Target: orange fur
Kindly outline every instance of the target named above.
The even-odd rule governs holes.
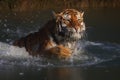
[[[57,45],[57,46],[50,49],[47,49],[47,47],[51,47],[53,46],[51,41],[50,40],[48,35],[50,34],[48,30],[52,30],[54,32],[53,28],[54,30],[54,28],[51,27],[51,24],[55,23],[53,21],[49,21],[45,27],[43,27],[43,28],[39,30],[39,32],[32,33],[27,36],[15,41],[13,44],[13,45],[21,47],[25,47],[28,52],[32,55],[35,56],[40,55],[44,55],[48,57],[50,56],[54,56],[60,58],[66,58],[70,56],[70,51],[69,49],[64,47],[61,45]],[[38,45],[38,49],[34,51],[33,49],[32,51],[32,49],[34,45]]]
[[[39,55],[48,56],[46,57],[51,57],[53,56],[59,58],[69,58],[71,56],[72,52],[71,48],[70,48],[64,45],[67,43],[62,44],[64,43],[63,42],[58,40],[58,41],[54,38],[55,37],[50,35],[54,34],[53,35],[58,33],[58,26],[56,26],[58,22],[57,23],[58,16],[56,19],[50,20],[46,23],[44,27],[41,28],[38,32],[32,33],[28,35],[27,36],[15,41],[13,44],[13,45],[21,47],[25,47],[26,49],[30,54],[31,55],[35,56]],[[62,12],[67,12],[68,11],[71,15],[71,20],[68,24],[66,23],[69,27],[71,27],[75,28],[76,31],[79,27],[80,26],[81,28],[81,24],[78,21],[74,13],[74,10],[69,9],[67,10],[65,11],[65,10]]]

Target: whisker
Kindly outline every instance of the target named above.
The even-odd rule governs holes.
[[[87,34],[84,30],[82,37],[84,38],[82,39],[87,39]]]

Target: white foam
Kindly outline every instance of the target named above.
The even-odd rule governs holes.
[[[19,58],[27,58],[31,57],[25,49],[26,48],[21,48],[14,46],[4,43],[0,42],[0,57],[1,55],[4,56],[2,55],[7,56]]]
[[[88,45],[92,45],[96,46],[103,45],[103,43],[94,42],[86,41],[85,43],[86,47]]]
[[[19,75],[23,76],[25,74],[22,72],[20,72]]]
[[[96,53],[99,51],[94,51],[95,52],[90,51],[91,49],[86,51],[86,46],[90,46],[90,49],[91,47],[93,51],[96,46],[98,48],[101,50],[103,50],[103,53],[107,51],[105,50],[109,50],[107,49],[100,49],[104,47],[104,46],[108,46],[103,43],[99,43],[87,41],[84,42],[78,42],[78,44],[76,44],[76,48],[77,47],[70,59],[64,61],[64,60],[61,62],[57,62],[57,60],[49,60],[44,58],[38,57],[34,57],[30,56],[26,50],[24,49],[26,48],[21,48],[14,46],[4,43],[0,42],[0,65],[14,65],[18,64],[16,65],[29,66],[43,67],[52,66],[86,66],[93,65],[108,61],[112,60],[116,58],[120,57],[120,55],[116,53],[119,53],[119,51],[113,50],[117,52],[114,54],[110,53],[102,54]],[[109,53],[111,50],[110,48],[110,50]]]
[[[26,58],[30,57],[29,53],[24,49],[26,48],[19,48],[14,46],[10,46],[7,52],[8,55],[19,58]]]

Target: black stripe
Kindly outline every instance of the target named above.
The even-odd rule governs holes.
[[[60,44],[59,41],[55,35],[55,33],[51,33],[51,35],[53,39],[53,40],[56,44]]]

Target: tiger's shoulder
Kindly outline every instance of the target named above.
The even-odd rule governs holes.
[[[28,35],[15,41],[13,44],[13,45],[21,47],[25,47],[28,52],[32,55],[40,55],[42,54],[50,56],[53,55],[60,57],[70,57],[70,56],[74,50],[75,49],[75,45],[78,40],[80,40],[83,35],[84,30],[85,32],[85,27],[83,19],[83,15],[84,13],[80,11],[73,9],[66,9],[61,12],[56,14],[57,13],[54,13],[54,17],[53,19],[48,21],[43,27],[38,30],[38,32],[35,32]]]
[[[55,24],[56,26],[55,21],[54,19],[47,21],[47,23],[41,28],[36,32],[28,34],[28,35],[19,39],[14,41],[13,44],[14,46],[25,47],[28,52],[32,55],[41,54],[42,50],[43,51],[45,50],[43,49],[50,48],[46,46],[51,46],[52,43],[50,41],[50,37],[52,32],[54,35],[55,28]]]

